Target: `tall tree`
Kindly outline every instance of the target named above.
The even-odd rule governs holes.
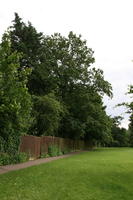
[[[133,101],[129,102],[131,103],[127,103],[125,104],[128,109],[128,113],[130,114],[129,120],[130,120],[129,126],[130,140],[130,144],[133,148]],[[133,94],[133,85],[130,85],[128,89],[128,94],[131,95],[131,99],[133,96],[132,97]]]
[[[38,33],[29,21],[27,25],[22,21],[22,20],[16,12],[15,15],[15,19],[13,20],[13,24],[10,28],[11,46],[11,48],[13,52],[16,51],[20,53],[23,53],[23,57],[20,60],[20,67],[22,68],[29,67],[33,68],[40,63],[41,47],[42,35],[43,35],[42,33]]]
[[[93,138],[101,140],[108,132],[108,119],[102,101],[103,94],[106,94],[111,97],[112,95],[112,87],[108,82],[104,80],[104,75],[102,70],[90,66],[95,62],[92,49],[88,48],[86,41],[82,40],[81,35],[77,36],[72,32],[69,33],[68,37],[64,37],[57,33],[50,36],[43,36],[42,33],[37,33],[36,29],[29,23],[26,25],[16,13],[15,15],[15,19],[10,31],[11,37],[11,48],[19,52],[23,53],[23,57],[21,60],[21,69],[28,67],[32,67],[33,69],[28,82],[28,87],[32,95],[34,95],[34,112],[36,120],[36,127],[41,116],[45,116],[44,118],[47,122],[47,116],[50,116],[54,110],[52,105],[55,101],[59,105],[63,105],[63,109],[64,115],[60,115],[64,118],[62,118],[55,116],[58,122],[59,130],[58,132],[61,136],[75,138]],[[35,133],[39,135],[46,130],[44,126],[43,131]],[[51,100],[50,94],[54,94],[56,96]],[[47,112],[46,106],[53,108]],[[61,120],[61,124],[59,125],[59,120]],[[51,120],[50,127],[53,122]],[[43,125],[43,120],[41,120],[42,124]],[[92,132],[94,133],[91,137]]]
[[[111,131],[111,125],[109,117],[106,115],[105,108],[103,105],[101,96],[97,93],[92,90],[80,85],[80,88],[79,86],[68,97],[67,103],[67,107],[69,111],[65,117],[63,119],[62,126],[60,131],[63,135],[63,137],[72,137],[73,139],[77,139],[81,138],[87,140],[92,140],[101,142],[106,143],[110,142],[111,138],[111,134],[110,129]]]
[[[91,86],[95,92],[98,92],[103,95],[105,93],[111,97],[111,86],[108,82],[104,80],[103,71],[99,69],[92,68],[90,64],[93,64],[95,60],[93,56],[93,50],[87,47],[86,41],[82,40],[81,36],[77,36],[71,32],[70,32],[67,38],[63,37],[59,34],[55,34],[51,36],[44,37],[43,44],[42,56],[44,57],[44,62],[41,63],[34,71],[31,78],[30,85],[32,89],[36,93],[48,93],[52,90],[56,91],[57,95],[64,99],[73,88],[79,83],[86,86]]]
[[[18,71],[20,64],[19,65],[20,55],[16,52],[12,53],[11,48],[11,42],[10,37],[8,34],[4,34],[2,42],[0,45],[0,137],[4,151],[8,151],[10,153],[15,153],[18,149],[20,136],[25,133],[26,133],[29,127],[31,119],[30,117],[31,107],[31,99],[30,95],[26,86],[28,75],[30,73],[29,69],[24,69],[20,71]]]
[[[129,135],[128,131],[124,128],[122,128],[120,127],[121,121],[123,118],[121,116],[117,116],[113,118],[112,119],[112,126],[111,131],[112,139],[113,139],[111,143],[110,144],[111,146],[124,147],[129,146]]]

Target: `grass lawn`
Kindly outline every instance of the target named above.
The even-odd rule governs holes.
[[[112,148],[110,149],[100,149],[95,151],[82,153],[78,155],[44,164],[17,171],[9,172],[9,173],[0,175],[0,200],[132,200],[133,198],[133,149],[129,148]]]

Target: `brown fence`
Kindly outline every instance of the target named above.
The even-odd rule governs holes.
[[[28,136],[22,136],[21,141],[20,148],[20,152],[25,152],[31,156],[29,157],[38,158],[39,158],[41,154],[48,153],[48,147],[54,145],[59,147],[61,151],[64,151],[66,149],[73,150],[73,151],[77,150],[86,149],[86,148],[88,145],[88,144],[81,140],[74,140],[63,138],[56,137],[50,136],[45,136],[39,137],[27,135]]]
[[[40,137],[32,136],[26,135],[28,136],[23,136],[21,137],[20,152],[24,152],[28,154],[30,157],[34,157],[36,158],[40,157],[40,152],[41,154],[40,149],[40,145],[41,139]]]

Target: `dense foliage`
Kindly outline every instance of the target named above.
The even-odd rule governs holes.
[[[58,130],[59,123],[62,115],[63,115],[63,106],[59,103],[61,102],[57,101],[55,95],[51,93],[51,94],[46,95],[42,96],[32,96],[33,102],[33,108],[32,115],[34,118],[34,119],[29,131],[29,135],[31,132],[33,135],[40,136],[46,134],[44,135],[58,136],[57,130]]]
[[[87,47],[87,42],[83,40],[81,36],[77,36],[72,32],[70,32],[67,38],[58,33],[50,36],[46,36],[42,33],[38,33],[31,23],[25,24],[16,12],[13,24],[9,29],[7,36],[3,38],[0,48],[0,85],[1,89],[0,98],[0,132],[1,140],[6,141],[6,144],[12,147],[11,142],[17,142],[16,149],[18,149],[19,139],[22,134],[31,134],[39,136],[44,135],[54,135],[68,138],[90,140],[94,142],[99,142],[109,144],[112,139],[111,130],[112,123],[110,117],[107,116],[102,98],[105,94],[111,97],[112,95],[112,89],[111,84],[104,80],[104,76],[103,71],[91,66],[95,61],[92,49]]]
[[[130,120],[129,126],[129,130],[130,140],[130,144],[133,148],[133,101],[129,102],[131,103],[124,103],[125,106],[126,104],[127,110],[127,111],[130,115],[129,122]],[[131,84],[128,90],[128,94],[132,96],[131,97],[132,99],[133,91],[133,87]]]
[[[120,125],[122,119],[124,119],[120,116],[119,116],[112,118],[112,126],[111,130],[112,140],[109,145],[109,146],[118,147],[125,147],[130,146],[130,136],[129,131],[124,128],[121,128]]]
[[[19,143],[20,136],[26,133],[30,125],[31,119],[31,114],[30,116],[32,102],[31,104],[31,97],[26,86],[27,82],[27,78],[30,71],[28,69],[18,70],[20,66],[19,64],[20,56],[16,51],[12,52],[11,50],[10,43],[10,38],[8,34],[4,34],[2,42],[0,45],[0,151],[6,152],[14,154],[18,151]]]

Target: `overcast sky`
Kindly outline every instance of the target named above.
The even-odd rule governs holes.
[[[114,116],[122,114],[125,118],[122,122],[122,127],[127,127],[128,123],[128,116],[124,114],[124,108],[114,108],[115,105],[124,101],[130,101],[129,97],[125,96],[129,84],[133,84],[133,78],[132,80],[133,72],[133,4],[133,0],[37,0],[1,0],[0,11],[0,37],[7,28],[7,27],[11,25],[11,22],[14,18],[14,12],[18,12],[19,16],[26,22],[29,21],[35,26],[37,30],[42,32],[45,34],[52,34],[55,32],[60,32],[61,34],[66,36],[70,30],[77,34],[81,34],[87,41],[88,46],[94,50],[94,56],[96,60],[95,66],[102,69],[105,75],[105,79],[111,83],[113,87],[114,98],[110,100],[106,97],[104,101],[107,106],[107,114]]]

